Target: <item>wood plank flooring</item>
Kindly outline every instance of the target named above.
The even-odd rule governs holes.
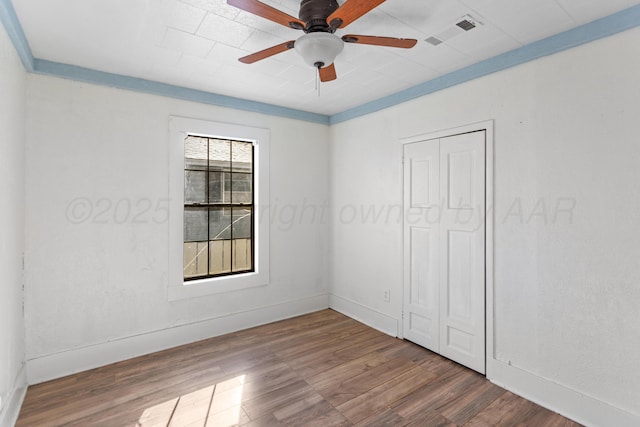
[[[540,426],[569,427],[577,424],[492,384],[480,375],[409,342],[392,338],[331,310],[319,312],[171,349],[29,387],[17,426],[112,426],[213,427],[248,426],[444,426],[448,427],[513,426]]]

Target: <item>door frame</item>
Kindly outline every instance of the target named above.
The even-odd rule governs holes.
[[[493,377],[489,369],[493,366],[490,362],[494,357],[494,243],[494,223],[495,219],[494,206],[494,119],[480,122],[401,138],[403,170],[404,170],[404,145],[414,143],[481,131],[485,131],[485,377]],[[402,305],[398,330],[400,339],[404,339],[404,324],[403,320],[404,312],[404,277],[401,278],[402,288]],[[404,233],[402,233],[402,251],[403,261],[405,256]],[[402,190],[404,192],[404,172]],[[403,213],[405,209],[403,201]],[[404,275],[404,268],[402,274]]]

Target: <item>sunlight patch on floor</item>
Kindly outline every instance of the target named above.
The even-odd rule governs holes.
[[[231,427],[239,425],[241,417],[241,406],[245,375],[236,377],[175,398],[146,409],[137,422],[136,427],[224,427]]]

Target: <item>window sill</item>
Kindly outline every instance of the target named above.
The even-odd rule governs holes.
[[[251,288],[259,287],[268,285],[268,278],[263,277],[260,273],[252,272],[238,275],[187,281],[177,286],[169,287],[168,301],[173,301],[236,291]]]

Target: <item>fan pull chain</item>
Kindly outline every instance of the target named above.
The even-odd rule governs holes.
[[[320,67],[316,67],[318,68],[315,71],[315,89],[317,93],[317,96],[320,97],[320,90],[319,79]]]

